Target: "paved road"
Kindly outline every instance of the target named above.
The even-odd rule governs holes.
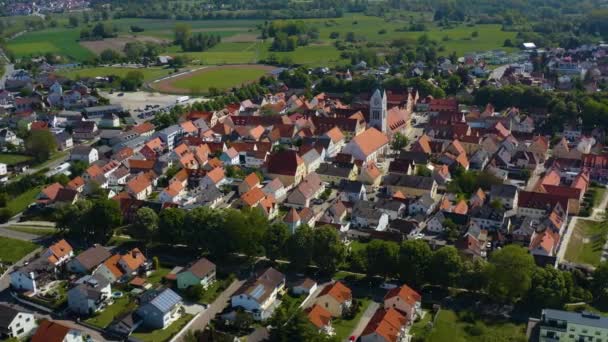
[[[0,227],[0,236],[19,240],[28,241],[36,241],[40,239],[41,237],[37,235],[26,233],[23,232],[10,230],[2,227]]]
[[[356,326],[351,333],[349,337],[354,336],[359,337],[379,307],[380,304],[376,302],[371,302],[364,312]]]
[[[227,289],[223,291],[215,301],[209,306],[205,312],[201,313],[199,317],[192,323],[188,329],[181,331],[179,336],[174,339],[176,341],[184,341],[183,338],[188,331],[204,330],[205,328],[214,317],[225,309],[229,304],[230,299],[233,294],[244,284],[245,280],[235,280]]]

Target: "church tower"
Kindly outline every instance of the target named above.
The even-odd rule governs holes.
[[[370,100],[370,116],[369,114],[370,125],[376,128],[382,132],[386,134],[388,129],[387,126],[387,96],[385,91],[380,92],[380,89],[376,89],[372,96]]]

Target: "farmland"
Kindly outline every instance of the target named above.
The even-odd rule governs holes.
[[[79,29],[57,28],[55,29],[46,29],[42,31],[35,31],[24,34],[8,42],[7,47],[16,57],[21,58],[25,57],[43,55],[47,53],[53,53],[67,57],[71,59],[81,61],[94,56],[93,52],[80,45],[77,40],[79,39]]]
[[[162,92],[175,93],[197,93],[206,92],[211,86],[220,89],[224,89],[255,81],[274,68],[272,67],[260,65],[233,65],[228,67],[209,67],[187,74],[153,84],[154,88]]]

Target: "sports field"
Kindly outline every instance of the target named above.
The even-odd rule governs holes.
[[[210,87],[214,87],[218,89],[226,89],[255,81],[265,74],[274,69],[274,67],[262,65],[232,65],[228,66],[220,66],[208,67],[194,72],[157,82],[152,84],[153,88],[161,92],[177,94],[195,94],[207,92]]]
[[[124,77],[129,71],[138,71],[142,72],[144,76],[144,80],[149,81],[169,75],[172,71],[172,69],[162,68],[158,67],[142,68],[135,69],[133,68],[107,67],[92,67],[90,68],[84,68],[66,69],[58,71],[57,74],[64,76],[71,79],[76,79],[86,77],[100,77],[115,76]]]

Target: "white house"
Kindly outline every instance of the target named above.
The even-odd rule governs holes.
[[[70,160],[75,161],[83,161],[90,164],[98,160],[99,158],[98,150],[92,147],[84,145],[80,145],[75,147],[74,147],[72,151],[70,156]]]
[[[7,166],[8,165],[4,163],[0,163],[0,176],[4,176],[7,175],[8,171]]]
[[[368,162],[372,161],[376,161],[378,157],[382,155],[387,151],[389,144],[389,139],[385,134],[372,127],[360,134],[354,137],[343,149],[343,153],[352,155],[356,160]]]
[[[393,308],[405,314],[409,322],[413,322],[419,314],[421,310],[421,302],[422,298],[420,294],[415,291],[405,284],[403,286],[392,289],[388,291],[384,298],[384,309]]]
[[[69,290],[67,294],[68,298],[68,308],[75,314],[88,316],[104,308],[107,302],[111,297],[111,286],[109,281],[103,277],[87,275],[76,281],[77,285]]]
[[[255,279],[244,284],[231,298],[231,306],[234,308],[241,308],[248,312],[252,313],[255,320],[264,320],[270,317],[277,305],[276,304],[278,294],[285,289],[285,276],[272,267],[267,269]]]
[[[36,321],[33,314],[18,310],[12,307],[5,305],[0,305],[0,339],[4,340],[4,337],[8,339],[13,338],[21,339],[31,334],[31,333],[36,326]]]
[[[29,291],[36,293],[40,284],[45,282],[45,280],[50,278],[54,273],[55,266],[48,261],[47,258],[41,257],[31,262],[27,265],[16,270],[10,274],[11,280],[11,287],[18,291]]]
[[[64,238],[49,247],[42,255],[44,257],[48,259],[48,261],[56,266],[58,266],[66,262],[74,256],[73,248]]]

